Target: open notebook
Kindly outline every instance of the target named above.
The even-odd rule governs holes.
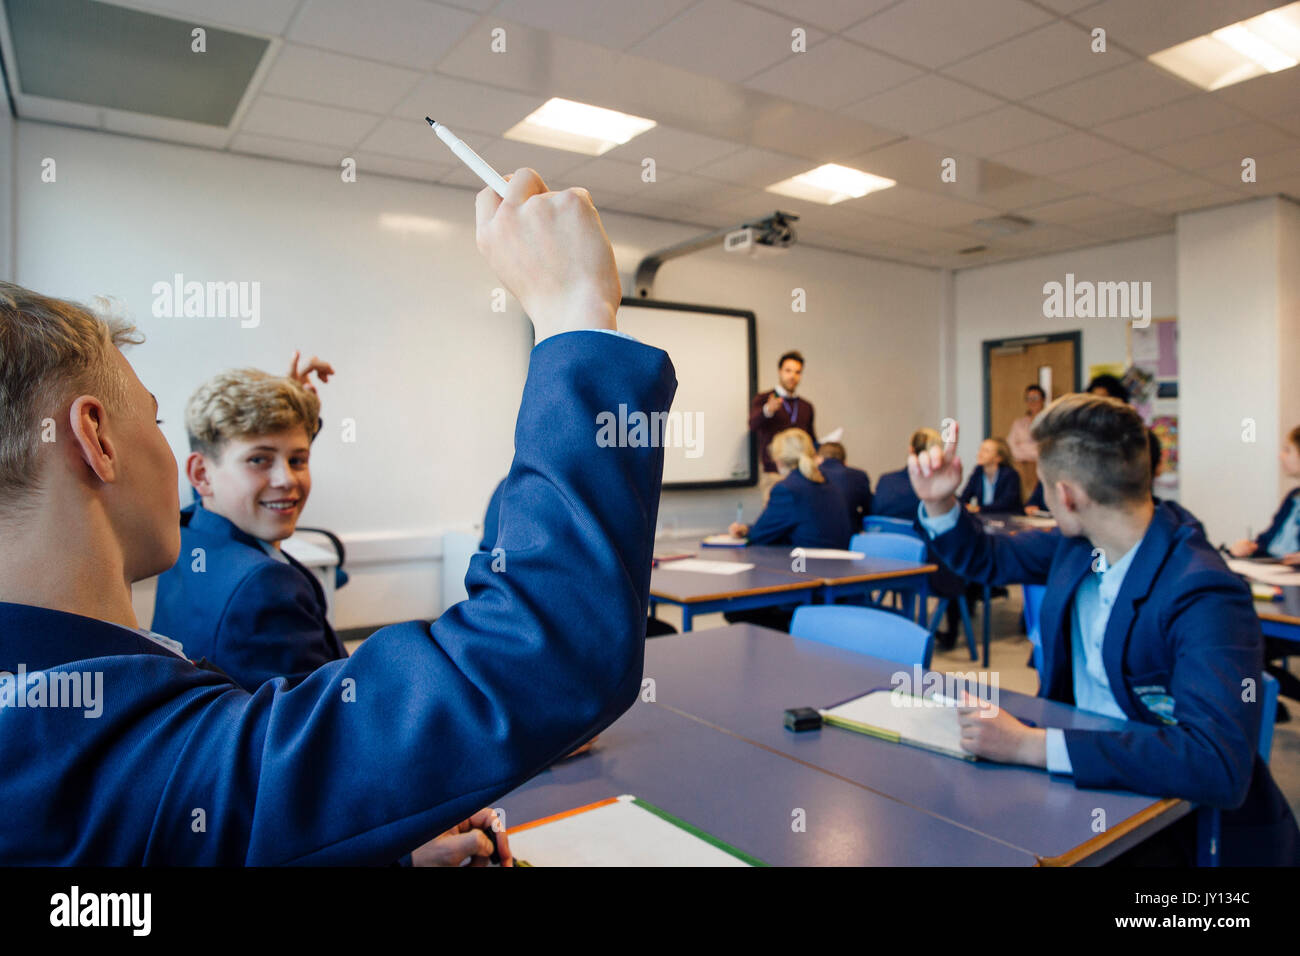
[[[508,829],[511,854],[533,866],[695,866],[724,867],[763,866],[762,862],[734,848],[703,831],[633,796],[623,795]]]
[[[977,758],[962,748],[956,708],[929,702],[921,697],[880,689],[820,711],[825,723],[854,731],[972,761]]]

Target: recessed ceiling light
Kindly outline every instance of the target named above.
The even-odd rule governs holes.
[[[837,164],[825,164],[814,169],[766,187],[766,191],[830,205],[852,198],[858,198],[872,192],[895,186],[896,181]]]
[[[598,156],[657,125],[653,120],[561,98],[552,98],[505,133],[505,138],[594,156]]]
[[[1291,68],[1300,63],[1300,1],[1230,25],[1148,56],[1151,62],[1208,91],[1215,90],[1262,75]]]

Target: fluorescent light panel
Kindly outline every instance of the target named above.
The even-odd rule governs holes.
[[[657,125],[653,120],[557,97],[553,97],[503,135],[507,139],[596,156],[626,142]]]
[[[1227,26],[1205,35],[1153,54],[1148,58],[1151,62],[1208,91],[1215,90],[1262,75],[1291,68],[1300,63],[1300,1]]]
[[[801,199],[831,205],[852,198],[856,198],[896,185],[896,181],[837,164],[826,164],[809,171],[766,187],[766,191]]]

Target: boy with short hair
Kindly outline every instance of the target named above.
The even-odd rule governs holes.
[[[1121,731],[1041,729],[1027,726],[1005,711],[982,717],[977,706],[959,709],[963,746],[979,756],[1073,775],[1077,786],[1127,789],[1223,809],[1221,855],[1224,864],[1300,864],[1300,830],[1257,750],[1260,722],[1261,631],[1248,588],[1229,570],[1203,535],[1166,505],[1153,503],[1147,432],[1134,409],[1110,398],[1075,393],[1055,401],[1033,424],[1045,499],[1059,527],[1007,536],[984,534],[954,498],[963,472],[953,441],[908,458],[909,475],[920,500],[916,524],[931,540],[931,549],[959,575],[978,582],[1047,584],[1040,615],[1043,654],[1040,695],[1129,722]],[[1184,863],[1195,861],[1192,835],[1180,826],[1178,850]]]
[[[348,656],[328,620],[326,598],[317,577],[279,547],[293,533],[311,491],[310,450],[319,427],[320,399],[297,377],[280,377],[254,369],[236,369],[217,374],[196,391],[186,406],[186,425],[191,451],[185,463],[186,474],[200,500],[181,511],[181,558],[159,578],[152,629],[180,641],[191,659],[206,659],[250,692],[267,680],[283,676],[293,687],[324,663]],[[310,365],[326,381],[333,368],[314,361]]]

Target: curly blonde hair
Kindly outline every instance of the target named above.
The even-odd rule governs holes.
[[[219,458],[229,441],[276,433],[302,425],[311,440],[320,428],[320,401],[318,396],[293,379],[250,368],[223,371],[206,382],[192,395],[186,407],[185,420],[191,451]]]

